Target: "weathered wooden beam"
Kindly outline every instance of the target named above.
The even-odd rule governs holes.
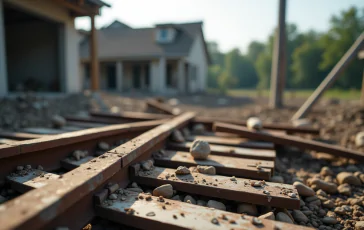
[[[332,85],[342,72],[356,56],[359,51],[364,43],[364,32],[363,32],[340,60],[313,93],[293,116],[291,120],[299,119],[305,116],[312,107],[319,99],[324,92]]]
[[[91,25],[91,31],[89,41],[90,58],[91,62],[91,88],[94,92],[95,91],[99,90],[99,63],[98,58],[97,31],[95,27],[95,17],[93,14],[91,17],[90,15]]]
[[[251,131],[244,127],[229,124],[225,123],[214,123],[214,130],[224,132],[228,132],[240,135],[242,137],[248,138],[254,140],[262,140],[271,142],[276,144],[288,146],[293,146],[302,149],[308,149],[331,154],[339,157],[343,157],[350,158],[360,161],[364,161],[364,153],[357,151],[343,148],[339,146],[332,145],[316,141],[303,139],[303,138],[293,136],[285,135],[278,136],[267,133],[263,131]]]

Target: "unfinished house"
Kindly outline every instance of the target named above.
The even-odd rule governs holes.
[[[206,90],[206,81],[209,61],[209,57],[206,46],[202,29],[203,22],[199,22],[178,24],[159,24],[152,28],[133,28],[116,20],[108,26],[98,30],[98,58],[100,62],[99,77],[100,89],[121,92],[135,91],[148,92],[167,94],[200,92]],[[83,73],[81,76],[85,88],[88,88],[92,78],[90,76],[90,62],[89,39],[87,38],[80,44],[81,64]]]
[[[75,28],[74,21],[76,17],[85,16],[91,17],[92,26],[94,27],[94,17],[99,14],[100,8],[108,5],[101,1],[95,0],[0,0],[0,95],[3,96],[10,92],[15,92],[29,90],[39,92],[77,92],[82,89],[79,77],[80,72],[79,65],[79,51],[78,47],[80,38],[78,32]]]

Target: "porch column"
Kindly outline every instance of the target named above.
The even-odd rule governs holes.
[[[165,93],[166,87],[166,59],[165,57],[161,57],[159,60],[159,69],[158,84],[159,82],[158,88],[158,92],[161,93]]]
[[[91,88],[94,92],[95,91],[99,90],[99,64],[98,60],[97,43],[97,32],[95,26],[95,15],[93,15],[90,17],[91,21],[91,27],[90,41],[89,43],[90,47],[90,51],[91,71]]]
[[[123,63],[121,61],[117,61],[119,62],[116,62],[116,79],[117,89],[118,91],[122,91],[123,77]]]
[[[3,0],[0,0],[0,97],[5,96],[8,92],[7,76],[6,61],[5,39],[4,26],[4,21],[3,4]]]
[[[177,81],[177,85],[179,93],[185,93],[185,86],[187,78],[186,79],[185,62],[182,58],[181,60],[178,60],[177,75],[178,79]]]

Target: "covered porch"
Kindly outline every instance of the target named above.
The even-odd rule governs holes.
[[[178,59],[166,58],[163,57],[158,59],[122,60],[114,60],[100,61],[100,72],[99,76],[100,88],[102,90],[118,92],[133,92],[138,91],[143,92],[165,94],[173,94],[193,92],[193,79],[196,78],[196,67],[188,63],[182,58]],[[90,65],[86,63],[84,65],[85,72],[83,81],[85,89],[89,88],[90,82]]]

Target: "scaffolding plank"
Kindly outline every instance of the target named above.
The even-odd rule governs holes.
[[[146,199],[147,195],[134,193],[130,193],[126,197],[125,201],[117,200],[112,202],[110,206],[95,205],[97,215],[103,218],[140,229],[156,230],[165,229],[177,230],[186,229],[209,229],[213,230],[230,229],[285,229],[289,230],[308,229],[306,227],[263,219],[261,225],[254,225],[252,219],[254,217],[209,208],[173,200],[165,199],[161,203],[158,197],[151,196],[151,199]],[[137,199],[140,195],[144,199]],[[212,220],[216,217],[217,223]]]
[[[210,144],[211,154],[214,155],[226,156],[242,158],[254,159],[265,160],[275,160],[276,156],[276,151],[274,150],[259,149],[255,149],[236,147],[231,147],[219,145],[216,145]],[[167,145],[167,149],[172,150],[188,152],[192,146],[192,142],[179,143],[173,142],[168,142]]]
[[[302,149],[310,149],[315,151],[328,153],[340,157],[351,158],[355,159],[359,161],[364,161],[364,153],[357,151],[344,148],[340,147],[341,146],[332,145],[316,141],[303,139],[303,138],[287,135],[281,136],[277,136],[269,134],[265,132],[259,131],[251,131],[244,127],[223,123],[214,123],[214,130],[224,132],[229,132],[233,133],[238,134],[243,137],[255,140],[263,140],[271,142],[277,144],[282,145],[293,146]]]
[[[248,159],[211,155],[205,160],[197,160],[192,157],[190,153],[186,152],[172,151],[164,151],[164,155],[162,157],[161,155],[155,156],[155,165],[171,168],[176,168],[180,166],[193,167],[198,165],[207,166],[215,166],[217,174],[256,179],[269,180],[274,168],[274,161],[268,161]]]
[[[274,145],[273,143],[265,142],[259,142],[249,141],[249,140],[245,138],[233,137],[226,138],[213,136],[189,136],[185,138],[187,139],[185,140],[193,142],[195,140],[203,140],[213,144],[241,147],[247,148],[262,149],[274,149]]]
[[[250,184],[257,181],[247,179],[235,178],[217,175],[210,175],[192,172],[191,174],[185,175],[175,175],[175,169],[156,167],[152,170],[147,172],[139,171],[135,168],[131,168],[131,172],[132,180],[140,184],[156,187],[165,184],[171,184],[175,190],[192,194],[196,194],[205,196],[212,197],[240,202],[245,202],[260,205],[291,209],[299,209],[300,206],[300,202],[297,191],[292,185],[266,182],[262,187],[254,187]],[[297,198],[292,198],[288,196],[288,193],[284,194],[281,192],[285,190],[297,194]],[[262,191],[267,191],[270,192],[266,194]]]

